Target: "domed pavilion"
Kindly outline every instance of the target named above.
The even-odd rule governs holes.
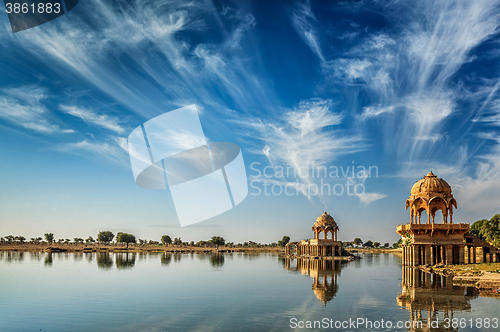
[[[312,226],[313,239],[303,240],[300,242],[290,242],[285,248],[285,255],[291,255],[291,245],[296,246],[297,250],[297,256],[314,256],[316,257],[341,256],[341,242],[337,240],[337,235],[339,228],[336,222],[332,216],[325,212],[318,217]],[[330,239],[328,236],[330,233]]]
[[[397,233],[402,236],[403,250],[403,264],[413,266],[427,264],[431,265],[440,264],[464,264],[465,235],[470,229],[470,224],[453,224],[453,207],[457,208],[457,203],[453,196],[451,186],[444,180],[437,177],[432,171],[416,182],[411,189],[410,195],[406,202],[406,209],[410,208],[410,223],[397,226]],[[442,215],[442,223],[436,222],[436,214],[440,211]],[[427,215],[427,221],[422,221],[421,216],[424,211]]]
[[[421,224],[421,215],[423,211],[426,211],[428,219],[426,224],[435,223],[435,216],[438,211],[441,211],[443,218],[443,223],[447,225],[449,215],[449,223],[452,223],[453,211],[453,206],[457,209],[457,202],[453,197],[450,185],[444,180],[435,176],[432,171],[415,183],[411,189],[411,194],[409,198],[406,202],[406,209],[410,208],[411,224],[416,223]]]

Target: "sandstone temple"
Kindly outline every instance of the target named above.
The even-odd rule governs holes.
[[[313,235],[313,239],[303,240],[300,242],[291,242],[286,245],[285,250],[285,255],[289,256],[294,254],[298,256],[323,257],[328,257],[341,256],[342,248],[341,242],[337,240],[337,234],[339,229],[337,224],[333,217],[325,212],[317,218],[312,227]],[[295,249],[295,254],[291,251]],[[328,234],[330,234],[330,238],[328,238]]]
[[[403,264],[409,266],[445,264],[463,264],[481,262],[499,262],[499,251],[485,242],[476,237],[469,234],[470,224],[460,223],[453,223],[453,208],[457,209],[457,202],[453,196],[451,186],[445,181],[430,172],[414,184],[409,197],[406,202],[406,209],[410,208],[410,223],[397,226],[397,233],[402,237],[403,257]],[[427,216],[426,220],[420,219],[424,211]],[[436,220],[440,212],[442,220]]]

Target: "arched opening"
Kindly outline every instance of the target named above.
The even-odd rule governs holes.
[[[434,223],[439,222],[442,220],[443,223],[447,223],[446,217],[447,205],[445,201],[440,197],[435,197],[430,200],[429,205],[429,209],[431,212],[431,222]],[[436,219],[436,215],[438,211],[441,211],[441,220],[438,216]]]
[[[447,223],[445,219],[445,215],[443,213],[439,208],[438,210],[434,212],[434,217],[433,219],[435,223],[441,222],[442,220],[442,223]]]
[[[424,224],[428,222],[427,215],[422,216],[422,213],[426,211],[427,207],[427,203],[424,199],[420,198],[418,198],[413,202],[412,209],[412,210],[414,214],[414,223],[417,224]]]
[[[429,218],[427,212],[427,210],[423,208],[421,208],[418,212],[419,225],[420,224],[427,224],[429,222]]]

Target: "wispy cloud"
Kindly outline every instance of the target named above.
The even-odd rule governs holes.
[[[301,101],[297,107],[284,113],[279,120],[272,119],[246,118],[234,121],[236,123],[250,130],[249,135],[259,140],[262,147],[260,152],[267,157],[273,166],[288,165],[295,169],[302,182],[311,184],[311,177],[301,175],[300,169],[308,169],[330,163],[343,155],[361,151],[366,148],[362,135],[343,130],[339,128],[343,118],[342,114],[333,110],[334,106],[332,100],[316,99]]]
[[[330,61],[324,66],[325,74],[330,76],[334,82],[348,86],[363,86],[369,97],[369,104],[365,106],[362,118],[366,120],[396,110],[404,115],[391,114],[399,117],[397,126],[403,130],[386,131],[384,135],[390,135],[386,142],[391,142],[389,148],[395,147],[401,156],[405,155],[408,161],[419,157],[423,147],[421,140],[438,134],[446,121],[457,111],[457,100],[460,96],[457,92],[458,87],[453,85],[453,79],[462,66],[470,61],[470,52],[498,31],[500,21],[498,1],[477,1],[471,2],[449,1],[433,1],[429,0],[415,4],[404,1],[391,1],[377,8],[388,21],[399,22],[394,28],[381,32],[376,30],[364,37],[363,41],[346,50],[343,55]],[[372,3],[370,10],[377,10]],[[394,145],[394,140],[400,143]]]
[[[103,128],[113,131],[119,134],[123,134],[125,130],[120,125],[118,119],[104,114],[99,114],[91,110],[76,106],[61,105],[60,108],[63,112],[79,118],[83,120],[84,122],[96,125]]]
[[[90,141],[86,139],[75,143],[67,143],[57,146],[57,150],[63,152],[77,153],[86,152],[105,160],[107,160],[124,167],[129,167],[129,162],[127,154],[127,147],[126,138],[122,137],[111,137],[104,141]]]
[[[225,104],[228,98],[243,109],[257,102],[268,103],[268,90],[265,81],[247,67],[248,57],[242,45],[244,37],[255,25],[255,20],[251,13],[225,8],[222,12],[209,3],[202,1],[187,2],[179,1],[144,1],[136,0],[128,3],[99,1],[79,5],[79,11],[92,14],[92,24],[76,16],[71,20],[58,20],[39,28],[36,35],[26,34],[10,41],[19,47],[24,47],[27,52],[60,74],[72,73],[113,98],[123,106],[143,117],[150,118],[176,106],[192,104],[214,103]],[[193,32],[202,35],[210,28],[207,24],[207,18],[216,18],[223,39],[216,42],[195,42],[184,35]],[[226,97],[221,99],[220,93]],[[214,92],[214,86],[219,92]]]
[[[36,86],[23,86],[19,87],[2,89],[0,93],[0,118],[1,118],[11,123],[39,133],[47,134],[58,133],[74,133],[73,129],[62,129],[55,123],[52,115],[42,101],[47,98],[46,90]]]
[[[297,3],[293,11],[292,18],[292,22],[299,35],[310,48],[313,53],[320,59],[321,63],[325,63],[325,58],[323,54],[321,49],[316,26],[318,22],[312,10],[310,2],[308,1],[302,3]]]
[[[379,193],[362,193],[364,194],[359,194],[357,195],[360,200],[361,203],[367,205],[371,203],[381,199],[387,197],[386,195]]]
[[[400,176],[415,175],[417,179],[428,172],[429,167],[434,167],[455,184],[457,194],[470,203],[464,203],[471,209],[489,206],[497,207],[500,196],[498,173],[500,149],[497,138],[500,131],[498,127],[498,95],[500,80],[477,77],[475,71],[464,74],[463,67],[482,59],[473,53],[500,31],[500,1],[455,1],[425,0],[418,3],[398,0],[384,2],[362,1],[354,5],[337,4],[335,9],[352,13],[365,11],[379,15],[388,23],[385,27],[365,25],[361,20],[359,25],[349,28],[349,33],[336,38],[344,43],[333,52],[330,45],[321,46],[318,41],[325,38],[322,31],[316,28],[320,25],[308,1],[296,6],[291,16],[294,26],[314,54],[318,55],[321,68],[329,86],[351,98],[352,111],[357,118],[363,121],[360,125],[369,132],[376,127],[384,138],[380,143],[402,168]],[[370,194],[359,198],[366,202],[379,196]],[[493,198],[479,202],[480,198],[485,196]],[[500,53],[496,51],[494,57],[498,57]],[[354,41],[351,36],[358,36]]]

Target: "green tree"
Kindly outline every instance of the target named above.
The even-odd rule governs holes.
[[[389,248],[390,244],[389,243],[385,243],[384,246],[384,248]]]
[[[353,241],[354,245],[356,245],[358,247],[363,245],[363,241],[359,238],[355,238]]]
[[[74,239],[74,243],[77,244],[83,244],[84,240],[85,239],[81,238],[75,237]]]
[[[489,220],[484,219],[474,222],[471,227],[469,233],[487,242],[494,246],[500,246],[500,214],[497,214]]]
[[[373,247],[373,242],[370,240],[369,240],[365,242],[364,245],[365,247],[369,248]]]
[[[374,242],[373,245],[374,248],[379,248],[381,244],[378,242]]]
[[[288,236],[283,236],[282,240],[278,241],[278,245],[281,247],[287,246],[285,245],[288,244],[290,240],[290,237]]]
[[[97,239],[100,242],[104,242],[102,243],[108,244],[112,241],[115,235],[110,231],[103,231],[99,232]]]
[[[168,235],[164,235],[161,237],[161,241],[164,245],[168,245],[172,243],[172,240],[170,236]]]
[[[394,249],[396,249],[400,247],[402,243],[402,239],[399,239],[396,243],[392,243],[394,244],[392,245]]]
[[[225,239],[219,236],[213,236],[210,241],[210,243],[215,244],[217,248],[225,244]]]
[[[470,228],[469,233],[479,238],[482,238],[481,230],[484,224],[488,222],[488,220],[484,219],[480,219],[482,220],[478,220],[472,224]]]
[[[95,241],[92,236],[89,236],[85,241],[85,242],[91,244],[89,243],[94,243]]]
[[[54,237],[53,233],[46,233],[44,234],[46,241],[50,244],[52,244],[54,241]]]
[[[136,243],[136,239],[134,235],[126,233],[120,232],[118,232],[116,238],[116,242],[121,243],[126,243],[128,249],[129,243]]]

